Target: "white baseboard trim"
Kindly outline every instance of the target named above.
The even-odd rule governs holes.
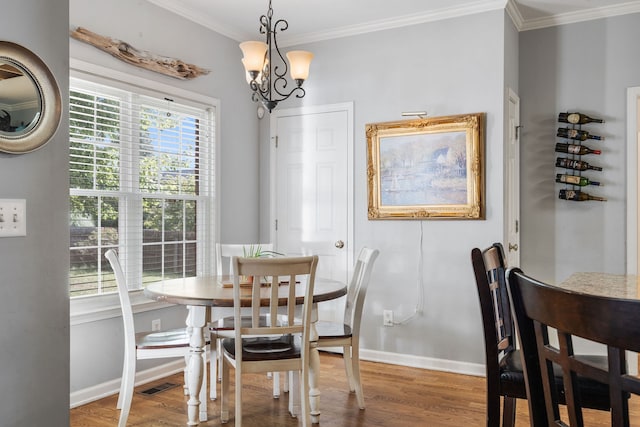
[[[370,361],[432,370],[448,372],[467,375],[480,376],[484,377],[486,374],[486,368],[484,364],[480,364],[451,360],[433,358],[411,355],[364,349],[360,349],[360,359]]]
[[[465,362],[402,354],[372,350],[360,349],[360,356],[361,360],[397,365],[476,376],[485,376],[485,365]],[[73,408],[118,393],[120,386],[120,378],[70,393],[70,407]],[[178,360],[136,373],[136,386],[151,382],[182,371],[185,365],[182,359]]]
[[[103,383],[70,393],[70,407],[72,408],[86,404],[117,393],[119,392],[120,384],[120,378]],[[136,373],[136,377],[135,386],[145,384],[183,371],[185,366],[184,358],[180,359],[145,370]]]

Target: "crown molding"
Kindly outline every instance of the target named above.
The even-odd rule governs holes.
[[[507,13],[511,19],[515,26],[518,31],[521,31],[524,24],[524,20],[521,13],[519,9],[513,0],[508,0],[505,8]]]
[[[640,12],[640,1],[632,1],[627,3],[611,6],[588,9],[583,11],[560,14],[548,17],[533,19],[525,21],[519,30],[524,31],[544,28],[593,20],[623,15]]]
[[[445,8],[434,11],[424,12],[386,19],[379,20],[346,27],[330,29],[330,30],[304,34],[297,36],[282,36],[279,40],[279,45],[284,47],[351,36],[414,25],[481,13],[505,8],[507,0],[487,0],[467,4],[465,6]]]
[[[479,0],[463,6],[446,8],[374,21],[361,24],[331,29],[324,31],[302,34],[298,36],[291,36],[283,34],[279,35],[278,42],[279,46],[284,47],[345,37],[430,22],[470,15],[505,8],[508,0]],[[226,25],[206,15],[199,14],[179,4],[173,0],[147,0],[148,2],[185,18],[216,32],[239,42],[256,37],[234,29],[230,25]]]
[[[334,39],[424,23],[460,17],[504,8],[518,31],[525,31],[604,18],[640,12],[640,0],[632,1],[618,5],[608,6],[526,20],[523,16],[515,0],[479,0],[462,6],[453,7],[379,20],[356,25],[334,28],[324,31],[294,35],[280,35],[278,44],[283,47]],[[147,0],[148,2],[238,42],[249,39],[256,36],[234,28],[233,25],[225,24],[206,14],[199,13],[186,7],[175,0]]]

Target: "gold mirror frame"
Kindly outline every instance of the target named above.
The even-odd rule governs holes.
[[[367,151],[368,219],[484,219],[484,163],[483,158],[485,113],[468,114],[371,124],[366,124]]]
[[[18,132],[0,132],[0,152],[17,154],[30,152],[39,148],[49,141],[56,131],[60,123],[62,106],[59,88],[52,73],[43,61],[31,51],[20,45],[6,41],[0,41],[0,62],[5,62],[17,68],[30,78],[39,95],[40,107],[40,117],[34,120],[35,122],[24,131]]]

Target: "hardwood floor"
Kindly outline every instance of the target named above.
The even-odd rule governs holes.
[[[355,395],[348,392],[342,357],[322,352],[321,357],[321,425],[336,427],[386,427],[390,426],[417,427],[468,427],[485,425],[485,378],[361,361],[366,410],[360,410],[357,406]],[[186,426],[186,399],[182,389],[182,374],[177,374],[156,382],[137,387],[127,426]],[[279,399],[273,399],[271,395],[272,383],[265,375],[247,375],[243,400],[245,411],[242,423],[247,427],[275,426],[280,427],[298,426],[299,422],[287,413],[288,396],[284,395]],[[116,427],[119,413],[116,409],[117,394],[70,410],[71,427]],[[230,403],[231,419],[228,424],[221,424],[219,418],[219,401],[208,401],[209,421],[199,424],[204,427],[217,426],[233,426],[233,396]],[[610,426],[609,413],[600,411],[586,411],[585,416],[585,425],[591,427]],[[524,400],[518,402],[517,427],[529,426],[527,404]],[[178,386],[149,396],[138,392],[166,382],[170,382]],[[640,425],[640,401],[633,395],[631,405],[632,425]]]

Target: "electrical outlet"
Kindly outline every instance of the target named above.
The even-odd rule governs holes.
[[[161,319],[154,319],[156,320],[152,320],[152,324],[151,325],[152,331],[160,331],[161,329]]]
[[[384,310],[383,313],[383,325],[386,326],[392,326],[394,325],[393,320],[393,311],[391,310]]]

